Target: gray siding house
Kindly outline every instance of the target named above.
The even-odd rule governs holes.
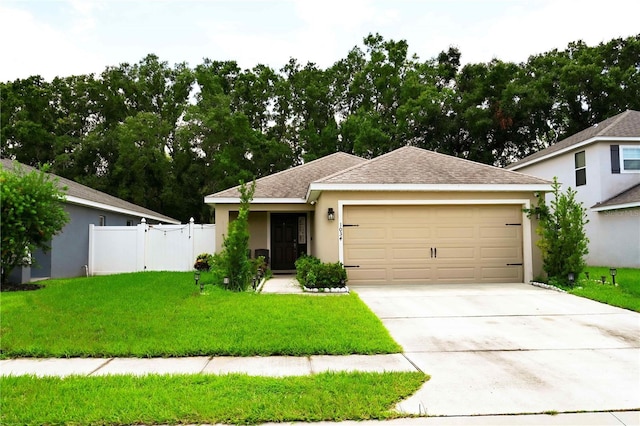
[[[576,199],[586,207],[589,221],[585,228],[589,241],[588,264],[595,266],[628,267],[640,268],[640,111],[627,110],[550,146],[508,166],[508,170],[517,171],[549,180],[557,177],[564,190],[569,186],[577,192]]]
[[[143,218],[149,223],[179,224],[180,221],[96,190],[59,176],[51,174],[58,179],[60,187],[67,187],[65,205],[65,209],[69,215],[69,221],[60,233],[51,240],[51,250],[45,253],[40,250],[32,254],[36,264],[31,267],[16,268],[10,277],[10,281],[26,283],[33,279],[78,277],[85,275],[88,262],[89,232],[89,225],[104,226],[133,226],[139,223]],[[1,159],[2,168],[10,170],[13,168],[14,160]],[[35,168],[21,164],[25,172],[32,172]]]

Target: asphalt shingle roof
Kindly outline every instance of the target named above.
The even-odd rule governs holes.
[[[296,167],[291,168],[256,180],[256,189],[254,195],[254,199],[259,198],[294,198],[305,199],[307,194],[308,188],[310,183],[326,176],[367,161],[365,159],[346,153],[338,152]],[[240,198],[239,185],[232,188],[210,195],[211,198]]]
[[[317,183],[356,184],[432,184],[455,185],[518,184],[550,184],[547,180],[512,171],[414,147],[403,147],[366,162],[317,181]]]
[[[254,200],[274,198],[305,200],[311,184],[413,184],[454,185],[521,184],[548,185],[549,181],[517,172],[507,170],[414,147],[403,147],[369,161],[346,153],[336,153],[319,159],[257,180]],[[215,199],[236,199],[240,197],[238,186],[208,196],[207,199],[215,203]]]
[[[640,138],[640,112],[633,110],[627,110],[573,135],[546,148],[528,156],[507,166],[508,169],[521,166],[539,158],[570,147],[581,142],[598,137],[604,138],[609,137],[636,137]]]
[[[59,181],[59,187],[68,187],[64,195],[76,197],[89,202],[98,203],[113,207],[130,211],[141,218],[146,217],[170,223],[181,223],[178,220],[145,208],[83,185],[71,180],[50,173],[48,173]],[[9,170],[13,170],[14,161],[7,159],[0,159],[3,168]],[[37,169],[27,165],[20,163],[21,166],[27,173]]]
[[[638,184],[628,189],[605,201],[592,206],[592,208],[611,207],[628,204],[640,203],[640,184]]]

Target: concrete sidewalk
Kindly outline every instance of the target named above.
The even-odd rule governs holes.
[[[158,358],[113,358],[103,359],[81,358],[59,359],[13,359],[0,361],[0,375],[19,375],[32,374],[38,376],[56,376],[63,377],[71,375],[96,376],[126,374],[140,375],[153,374],[218,374],[243,373],[254,375],[278,377],[310,374],[328,371],[367,371],[371,372],[394,371],[418,371],[402,354],[365,356],[361,355],[294,357],[251,357],[245,358],[223,357]],[[530,414],[487,416],[447,416],[404,418],[386,421],[359,421],[325,422],[313,423],[318,426],[338,425],[343,426],[404,426],[440,425],[447,426],[468,425],[472,426],[497,425],[532,425],[551,426],[582,425],[640,426],[640,411],[567,413],[558,415]],[[265,425],[274,426],[286,424],[291,425],[303,425],[308,423],[297,422],[293,423],[266,423]]]
[[[349,355],[341,356],[319,355],[304,357],[282,356],[258,357],[198,357],[176,358],[49,358],[42,359],[28,358],[0,360],[0,375],[27,375],[64,377],[72,375],[91,376],[116,375],[177,374],[223,374],[240,373],[255,376],[269,376],[273,377],[296,376],[332,371],[391,372],[406,372],[419,371],[401,354],[390,354],[388,355]]]

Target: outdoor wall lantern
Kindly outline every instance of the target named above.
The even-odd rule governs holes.
[[[612,283],[615,287],[615,277],[617,274],[617,269],[615,268],[610,268],[610,274],[612,277]]]
[[[571,272],[569,272],[568,275],[568,280],[571,286],[573,286],[575,282],[575,273]]]
[[[334,209],[330,207],[328,210],[327,217],[329,221],[331,221],[335,220],[335,216]]]

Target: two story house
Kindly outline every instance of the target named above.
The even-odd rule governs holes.
[[[631,110],[618,114],[510,165],[506,169],[520,172],[550,180],[556,176],[564,189],[570,187],[577,191],[576,198],[586,207],[589,222],[586,226],[586,232],[590,241],[587,263],[593,266],[626,267],[640,268],[640,112]]]

